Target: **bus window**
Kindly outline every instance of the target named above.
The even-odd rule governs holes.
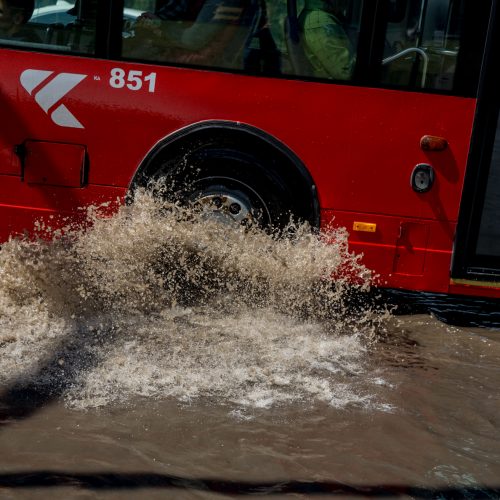
[[[0,0],[0,42],[3,44],[21,45],[35,43],[42,43],[42,40],[34,29],[28,23],[33,13],[33,2],[28,1],[10,0]]]
[[[287,0],[287,18],[285,22],[285,37],[290,67],[284,72],[297,76],[324,78],[336,80],[351,80],[354,71],[359,34],[362,5],[362,0]]]
[[[33,2],[20,0],[0,0],[0,7],[3,3],[3,21],[0,13],[0,43],[7,45],[37,49],[37,48],[68,52],[91,54],[95,53],[95,33],[97,4],[96,0],[69,1],[59,0],[53,5],[46,5],[46,2],[40,1]]]
[[[240,70],[254,74],[303,76],[339,80],[351,79],[355,63],[362,7],[362,0],[254,0],[241,1],[193,0],[184,3],[184,11],[178,2],[165,2],[157,11],[144,13],[137,21],[133,30],[125,36],[123,55],[127,57],[173,63],[185,63]],[[300,63],[294,55],[287,28],[288,11],[292,2],[294,6],[295,22],[300,30],[300,41],[304,62]],[[207,43],[202,47],[193,37],[194,33],[199,40]]]
[[[459,46],[459,40],[462,17],[462,2],[450,0],[409,0],[405,14],[399,22],[389,22],[387,26],[382,76],[381,82],[387,84],[420,88],[448,90],[453,89],[453,82]]]
[[[155,11],[145,11],[136,20],[133,28],[123,40],[122,57],[176,64],[183,64],[252,71],[248,66],[249,54],[253,44],[252,38],[256,36],[261,26],[264,14],[261,2],[254,0],[196,0],[181,3],[170,1],[160,4]],[[124,21],[127,16],[124,9]]]
[[[356,59],[355,55],[359,28],[359,23],[352,19],[352,6],[357,2],[349,0],[305,0],[305,5],[298,17],[299,28],[303,38],[303,47],[312,69],[312,76],[342,80],[348,80],[352,78]]]

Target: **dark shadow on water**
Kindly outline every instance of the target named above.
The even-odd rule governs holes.
[[[455,499],[459,498],[478,499],[487,499],[498,498],[500,494],[500,487],[463,487],[431,488],[401,485],[350,485],[327,481],[289,481],[267,482],[245,482],[216,479],[202,479],[173,476],[165,474],[129,473],[100,473],[90,474],[59,471],[37,471],[33,472],[15,472],[0,474],[0,488],[40,488],[69,487],[92,490],[133,490],[143,488],[196,490],[231,495],[254,495],[297,494],[338,496],[387,497],[398,497],[408,495],[414,498],[434,499]]]
[[[113,337],[113,329],[111,328],[94,331],[85,328],[76,330],[69,338],[65,338],[54,348],[49,357],[41,361],[39,368],[35,371],[22,377],[15,381],[8,387],[0,391],[0,427],[16,421],[28,418],[45,406],[57,400],[69,389],[78,383],[84,373],[99,364],[105,354],[105,346],[109,344]]]
[[[77,384],[85,373],[99,364],[106,355],[106,346],[112,343],[114,335],[113,327],[109,325],[99,331],[92,330],[85,323],[75,328],[74,332],[55,346],[47,358],[41,361],[38,370],[21,377],[5,389],[0,389],[0,427],[19,420],[28,418],[45,406],[55,401]],[[386,306],[392,304],[396,306],[395,314],[408,314],[432,312],[438,319],[454,324],[500,328],[500,301],[488,301],[481,299],[454,298],[446,295],[412,292],[397,290],[377,290],[371,298],[359,293],[347,294],[343,303],[353,313],[364,310],[367,300]],[[415,346],[409,345],[408,349],[413,352]]]
[[[387,289],[378,291],[377,301],[381,301],[385,304],[396,308],[392,311],[396,314],[416,314],[429,313],[433,315],[439,320],[455,326],[491,328],[500,329],[500,300],[475,297],[458,296],[426,292],[414,292],[405,290]]]

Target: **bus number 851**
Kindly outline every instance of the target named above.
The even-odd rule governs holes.
[[[130,90],[137,91],[141,89],[144,83],[148,83],[148,90],[151,94],[155,91],[156,73],[153,72],[143,77],[143,72],[138,70],[131,70],[127,72],[121,68],[113,68],[110,73],[109,83],[111,87],[119,89],[126,86]]]

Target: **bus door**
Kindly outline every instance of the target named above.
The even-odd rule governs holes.
[[[500,9],[493,6],[483,74],[479,92],[478,105],[474,127],[457,232],[452,272],[454,282],[468,284],[485,285],[500,287],[500,120],[499,112],[500,102],[500,78],[495,68],[500,55],[499,16]]]

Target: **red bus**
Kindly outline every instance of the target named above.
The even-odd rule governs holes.
[[[126,198],[134,189],[164,177],[178,186],[177,196],[203,202],[242,223],[251,218],[263,225],[280,225],[290,213],[318,228],[341,226],[348,228],[350,249],[363,255],[363,262],[380,275],[384,287],[495,298],[500,298],[500,185],[499,78],[494,69],[499,53],[497,0],[289,0],[125,1],[121,0],[37,1],[34,6],[24,0],[0,0],[0,241],[30,230],[41,216],[76,215],[78,207]]]

